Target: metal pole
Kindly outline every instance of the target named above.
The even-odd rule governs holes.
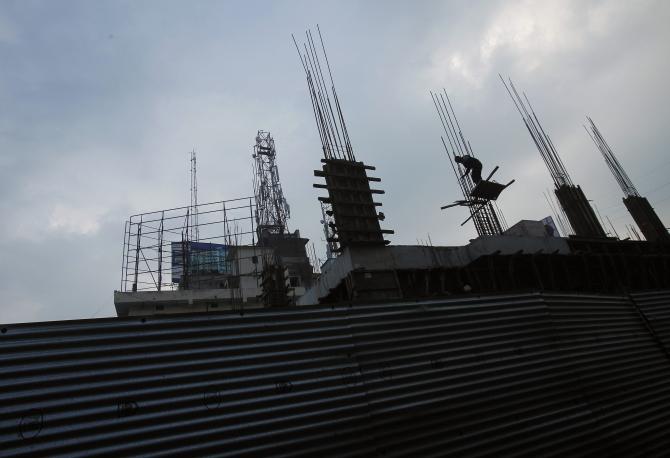
[[[140,217],[140,221],[138,224],[137,234],[136,241],[136,252],[135,267],[134,278],[133,289],[132,287],[133,292],[137,291],[138,277],[139,261],[139,257],[141,246],[141,231],[142,217]]]
[[[128,231],[128,225],[129,221],[126,219],[124,226],[123,250],[122,255],[122,262],[120,291],[124,291],[124,282],[125,276],[128,272],[124,272],[124,266],[128,266],[127,265],[126,239]]]
[[[158,279],[157,290],[161,292],[162,278],[162,272],[163,250],[163,240],[164,218],[164,212],[162,212],[159,234],[158,247],[159,254],[158,259]]]

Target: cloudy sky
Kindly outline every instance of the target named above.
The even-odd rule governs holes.
[[[430,238],[435,245],[463,244],[476,235],[472,226],[459,227],[466,210],[439,211],[439,207],[458,198],[458,187],[441,148],[440,128],[428,90],[449,90],[464,132],[487,169],[499,164],[498,180],[517,179],[498,201],[509,223],[551,214],[543,195],[551,179],[496,74],[509,75],[527,92],[573,178],[623,235],[632,222],[621,202],[621,191],[581,126],[587,114],[595,120],[640,192],[648,197],[665,223],[670,225],[670,157],[668,153],[670,108],[670,3],[663,1],[536,1],[518,0],[471,2],[361,2],[57,1],[0,0],[0,323],[114,316],[113,291],[119,285],[124,223],[129,214],[187,204],[189,197],[188,150],[197,149],[200,202],[252,195],[251,150],[257,129],[271,130],[277,144],[280,175],[292,210],[291,229],[299,228],[323,252],[319,206],[311,170],[320,167],[320,145],[302,70],[290,36],[320,23],[357,159],[376,166],[386,194],[380,197],[393,244],[414,244]]]

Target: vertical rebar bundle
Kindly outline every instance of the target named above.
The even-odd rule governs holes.
[[[584,127],[590,137],[600,152],[619,185],[626,196],[640,196],[634,185],[617,159],[614,155],[612,150],[591,118],[587,116],[587,118],[591,132],[585,125]]]
[[[575,235],[582,237],[606,237],[606,234],[594,211],[580,186],[574,184],[565,167],[551,139],[542,126],[526,94],[521,97],[510,78],[508,80],[509,84],[499,75],[503,84],[521,117],[530,135],[549,171],[555,186],[555,194]]]
[[[647,241],[670,241],[670,235],[648,200],[640,195],[620,163],[615,156],[611,148],[591,118],[586,116],[589,123],[590,131],[585,125],[584,127],[605,160],[608,166],[625,195],[623,199],[624,204],[643,234]],[[633,227],[634,232],[637,236],[639,241],[639,236]]]
[[[458,154],[476,157],[470,143],[466,138],[463,133],[452,106],[446,90],[443,89],[443,93],[436,93],[430,92],[441,123],[450,145],[441,137],[442,142],[467,206],[470,210],[472,220],[479,236],[488,235],[500,235],[503,231],[501,220],[498,216],[492,202],[482,202],[470,196],[471,192],[475,185],[468,174],[461,178],[464,173],[464,169],[460,163],[454,161],[452,157]]]
[[[512,100],[547,167],[557,188],[562,185],[566,185],[573,186],[573,183],[564,166],[549,135],[545,132],[532,106],[525,93],[523,93],[523,100],[517,91],[511,79],[508,86],[504,79],[499,75],[501,80]]]
[[[274,139],[269,132],[259,130],[256,137],[256,143],[253,148],[254,168],[253,184],[256,208],[255,218],[260,242],[262,233],[281,234],[287,232],[287,221],[290,216],[290,208],[283,194],[276,159],[276,152]]]
[[[355,162],[355,158],[335,87],[324,44],[318,24],[317,29],[323,57],[319,56],[319,51],[315,43],[311,30],[306,31],[306,43],[303,43],[302,51],[293,36],[293,40],[299,55],[306,77],[316,123],[320,138],[325,159],[343,159]],[[324,77],[322,58],[325,63],[329,78],[327,82]]]
[[[329,250],[339,252],[353,245],[361,246],[384,245],[390,242],[384,239],[384,234],[392,234],[392,230],[381,230],[379,222],[385,217],[375,209],[382,204],[373,200],[373,194],[383,194],[384,190],[370,189],[370,181],[378,182],[382,179],[367,176],[367,171],[375,168],[356,161],[332,75],[321,32],[317,25],[318,35],[321,51],[318,49],[311,30],[305,31],[306,41],[301,49],[293,36],[293,38],[305,75],[324,157],[322,170],[315,170],[314,175],[325,179],[326,184],[314,184],[315,188],[328,190],[328,197],[319,197],[320,202],[331,205],[326,214],[333,217],[333,223],[329,222],[326,236]],[[328,82],[324,76],[322,59],[328,72]]]

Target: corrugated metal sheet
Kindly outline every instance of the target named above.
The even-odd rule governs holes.
[[[670,356],[670,291],[652,291],[633,294],[631,296],[634,303],[647,321],[653,333],[658,339]]]
[[[397,304],[251,311],[243,315],[231,313],[6,325],[0,335],[2,378],[0,385],[0,456],[160,456],[168,455],[265,456],[583,456],[593,454],[619,456],[667,456],[670,439],[670,361],[648,330],[630,298],[614,296],[523,294]],[[658,310],[668,314],[667,301]]]
[[[667,456],[670,442],[670,361],[653,340],[628,298],[571,296],[546,296],[565,365],[564,369],[570,376],[572,387],[580,395],[581,401],[590,414],[588,437],[582,440],[601,452],[606,451],[608,456]]]

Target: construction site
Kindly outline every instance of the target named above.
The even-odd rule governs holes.
[[[585,130],[621,189],[623,203],[638,227],[626,238],[608,229],[579,184],[575,183],[528,96],[509,79],[499,76],[511,110],[521,118],[518,135],[528,135],[548,170],[554,193],[544,195],[552,215],[542,220],[507,221],[499,205],[508,187],[523,185],[504,164],[485,164],[489,174],[481,175],[483,156],[475,152],[467,135],[456,114],[456,103],[445,89],[426,88],[426,107],[435,112],[435,138],[453,175],[443,185],[458,190],[459,199],[434,210],[444,216],[462,206],[469,212],[465,221],[450,219],[445,224],[474,226],[477,237],[461,246],[394,245],[394,231],[384,223],[382,178],[353,144],[334,82],[335,64],[329,57],[319,28],[293,40],[307,87],[305,110],[312,110],[320,144],[314,144],[313,187],[322,212],[311,218],[320,221],[325,242],[319,250],[290,223],[291,209],[280,179],[282,136],[270,126],[258,126],[250,156],[249,190],[214,202],[198,202],[197,152],[190,153],[190,204],[131,215],[125,223],[119,288],[112,292],[117,318],[2,325],[0,348],[4,367],[0,427],[1,456],[15,457],[58,456],[497,456],[669,456],[670,436],[670,233],[648,199],[639,193],[593,119],[586,118]]]

